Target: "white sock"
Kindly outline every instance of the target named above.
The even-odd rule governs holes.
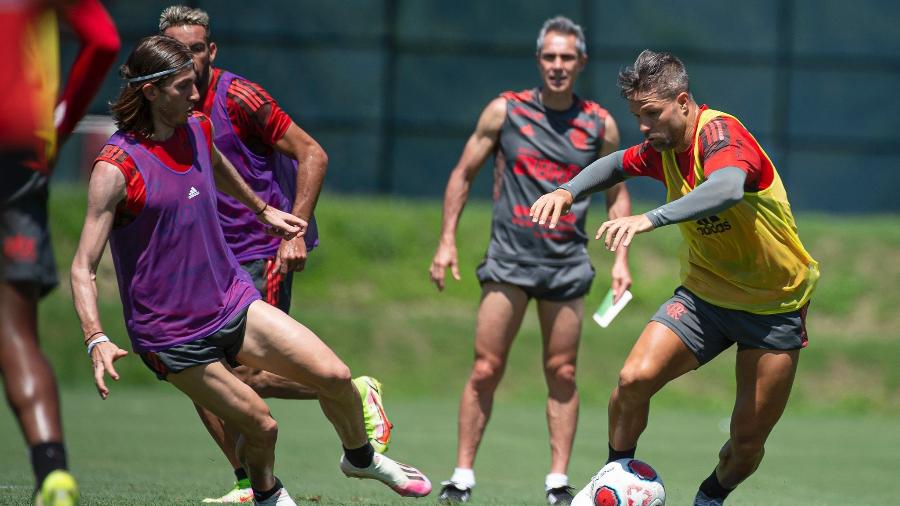
[[[456,467],[450,481],[456,484],[469,488],[473,488],[476,483],[473,469],[467,469]]]
[[[568,485],[568,478],[566,474],[558,473],[551,473],[546,476],[545,481],[545,486],[546,490],[549,490],[555,488],[563,487]]]

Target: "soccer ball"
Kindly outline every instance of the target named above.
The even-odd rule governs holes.
[[[596,506],[663,506],[665,502],[665,490],[661,479],[657,472],[647,463],[634,459],[620,459],[606,465],[594,476],[589,484],[578,494],[577,501],[573,501],[573,505]]]

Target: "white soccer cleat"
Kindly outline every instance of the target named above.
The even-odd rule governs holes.
[[[296,504],[289,495],[286,488],[282,487],[279,491],[264,501],[260,502],[254,500],[253,504],[259,506],[296,506]]]
[[[342,455],[340,465],[342,472],[348,477],[353,477],[363,479],[374,479],[380,481],[388,486],[398,494],[405,497],[423,497],[429,494],[432,488],[430,480],[422,473],[414,467],[397,462],[381,454],[375,453],[372,464],[366,468],[358,468],[354,466]]]

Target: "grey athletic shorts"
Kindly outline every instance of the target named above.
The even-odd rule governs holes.
[[[216,332],[206,337],[193,341],[181,344],[168,349],[156,352],[142,352],[140,355],[145,364],[154,372],[159,380],[165,380],[168,374],[180,372],[188,368],[224,360],[233,367],[240,365],[236,360],[236,356],[240,350],[244,339],[248,306],[227,324]]]
[[[595,272],[589,261],[563,265],[548,265],[528,263],[522,263],[499,259],[492,257],[486,257],[476,270],[477,278],[482,285],[487,282],[505,283],[517,286],[523,289],[530,298],[559,302],[571,300],[585,296],[590,290]]]
[[[41,296],[47,295],[58,283],[58,277],[48,224],[48,177],[44,175],[22,166],[17,156],[3,154],[0,158],[0,170],[4,171],[4,180],[0,194],[0,280],[9,283],[27,283],[39,286]]]
[[[695,355],[702,366],[736,342],[739,349],[795,350],[807,346],[807,335],[805,323],[808,304],[798,310],[779,314],[761,315],[738,310],[724,308],[708,303],[683,287],[675,289],[674,296],[661,306],[651,320],[661,323],[671,329]]]

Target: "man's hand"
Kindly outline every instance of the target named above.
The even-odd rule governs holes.
[[[562,189],[558,189],[542,196],[531,206],[530,213],[533,222],[536,222],[542,225],[549,219],[549,229],[555,228],[560,216],[568,213],[573,201],[572,194],[566,190]]]
[[[628,247],[634,235],[653,230],[653,226],[649,219],[644,215],[635,215],[621,218],[618,218],[604,222],[598,230],[594,238],[598,240],[606,233],[604,242],[607,249],[614,252],[619,247]]]
[[[105,400],[109,397],[109,390],[106,385],[104,379],[105,372],[114,380],[119,381],[119,375],[116,371],[113,364],[115,361],[127,355],[128,352],[118,347],[115,343],[109,341],[96,344],[91,351],[91,360],[93,364],[95,386],[101,398]]]
[[[303,236],[298,236],[288,240],[283,240],[280,245],[275,258],[275,264],[274,268],[279,271],[284,275],[294,271],[298,272],[304,270],[308,255],[308,251]]]
[[[627,263],[624,259],[616,259],[611,271],[611,285],[614,294],[613,303],[617,302],[625,291],[629,289],[632,284],[632,280]]]
[[[461,279],[459,274],[457,250],[454,243],[447,243],[441,242],[438,247],[434,256],[430,269],[430,276],[432,281],[437,287],[440,292],[445,288],[445,270],[449,266],[454,279],[458,281]]]
[[[279,210],[271,206],[266,206],[262,212],[256,217],[259,221],[267,225],[267,233],[288,240],[298,237],[302,237],[305,233],[308,225],[306,221],[291,214]]]

